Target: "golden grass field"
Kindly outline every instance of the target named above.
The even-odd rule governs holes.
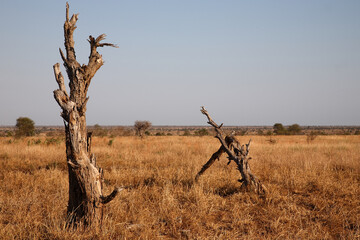
[[[305,136],[277,136],[275,144],[269,144],[267,136],[242,136],[238,138],[242,144],[253,138],[250,154],[253,158],[250,162],[253,173],[261,180],[268,190],[268,194],[265,200],[258,198],[256,194],[240,192],[239,174],[233,162],[228,166],[225,155],[202,175],[196,184],[193,179],[202,166],[220,146],[218,140],[209,136],[201,137],[168,136],[160,137],[151,136],[143,139],[134,137],[94,138],[92,148],[98,159],[98,165],[105,170],[105,194],[109,193],[115,185],[126,187],[117,198],[105,207],[104,220],[101,233],[91,230],[85,232],[65,230],[65,222],[68,193],[67,171],[64,141],[45,143],[46,137],[17,139],[0,137],[0,239],[7,239],[360,239],[360,136],[320,136],[308,144]]]

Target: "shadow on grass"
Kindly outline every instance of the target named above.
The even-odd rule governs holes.
[[[227,197],[233,195],[237,193],[242,192],[240,186],[229,185],[225,185],[220,187],[219,187],[214,190],[214,193],[222,197]]]
[[[179,179],[175,178],[171,180],[171,182],[173,185],[177,185],[181,186],[184,190],[189,190],[194,184],[195,183],[193,179],[189,178],[190,179]]]

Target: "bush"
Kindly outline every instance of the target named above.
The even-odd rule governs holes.
[[[282,135],[286,134],[287,131],[286,130],[282,124],[280,123],[275,123],[273,127],[273,129],[274,133],[278,135]]]
[[[197,136],[204,136],[209,135],[209,133],[207,129],[203,128],[202,129],[196,130],[194,134]]]
[[[134,127],[136,132],[136,135],[140,136],[138,137],[143,137],[145,131],[149,129],[151,126],[152,125],[151,122],[147,121],[135,121]]]
[[[288,130],[288,134],[292,135],[296,135],[301,134],[301,130],[302,131],[300,126],[298,124],[294,124],[290,126],[289,125],[287,132]]]
[[[190,136],[191,134],[189,130],[185,130],[183,134],[183,136]]]
[[[269,136],[273,135],[273,132],[270,130],[269,129],[266,133],[267,136]]]
[[[25,117],[19,117],[16,121],[16,131],[15,136],[18,137],[29,136],[33,136],[35,133],[35,126],[34,121],[29,118]]]
[[[316,131],[312,131],[308,134],[307,135],[307,142],[309,143],[315,140],[315,139],[318,135],[320,133]]]
[[[6,131],[5,134],[6,137],[12,137],[13,136],[13,132],[11,131]]]

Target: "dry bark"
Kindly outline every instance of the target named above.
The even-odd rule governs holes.
[[[88,100],[87,93],[91,80],[97,71],[103,64],[102,56],[97,51],[97,47],[109,46],[116,47],[115,45],[107,43],[100,43],[106,36],[103,34],[96,38],[89,36],[90,50],[91,48],[88,65],[81,65],[77,62],[75,52],[73,35],[78,17],[78,13],[69,18],[69,6],[67,2],[66,7],[66,20],[64,24],[64,32],[66,57],[60,48],[60,54],[63,61],[69,79],[70,95],[67,92],[60,69],[60,64],[56,63],[53,67],[55,76],[59,89],[54,91],[54,97],[62,110],[61,116],[64,120],[66,139],[66,150],[69,180],[69,196],[67,212],[68,217],[66,225],[76,227],[80,225],[86,227],[91,225],[98,227],[101,225],[103,209],[103,205],[111,201],[121,189],[117,187],[107,197],[102,194],[103,170],[96,165],[96,158],[91,152],[91,133],[87,133],[86,118],[86,105]]]
[[[195,178],[195,181],[197,181],[200,176],[216,161],[214,160],[219,160],[221,156],[226,150],[223,146],[220,146],[220,147],[210,158],[203,166],[199,172],[197,174]],[[227,136],[225,137],[225,141],[227,145],[227,146],[231,148],[231,145],[234,140],[237,141],[231,136]]]
[[[216,132],[216,136],[214,136],[220,140],[221,146],[219,150],[213,154],[212,158],[206,163],[200,171],[197,176],[202,174],[214,161],[216,158],[212,160],[213,156],[219,157],[223,152],[226,152],[228,156],[229,162],[234,161],[240,173],[242,178],[238,181],[242,183],[241,188],[248,191],[252,190],[260,196],[265,197],[266,193],[266,188],[261,182],[251,171],[250,166],[248,162],[251,158],[249,156],[250,147],[251,139],[249,140],[248,144],[242,145],[237,141],[233,135],[228,136],[224,137],[224,133],[221,128],[222,124],[220,126],[215,123],[210,116],[207,111],[203,106],[200,111],[207,117],[209,125],[213,126]]]

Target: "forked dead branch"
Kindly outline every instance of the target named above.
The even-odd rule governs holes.
[[[88,100],[87,93],[91,80],[97,71],[103,64],[102,56],[97,51],[98,47],[110,46],[117,47],[109,43],[100,43],[105,37],[105,33],[95,38],[89,35],[90,50],[89,63],[81,66],[76,59],[73,36],[78,18],[78,14],[74,14],[69,20],[69,6],[67,2],[66,7],[66,20],[64,24],[64,32],[66,57],[60,48],[60,54],[69,78],[70,96],[67,92],[60,69],[60,64],[56,63],[53,67],[55,76],[59,89],[54,91],[54,97],[62,110],[61,116],[64,120],[66,139],[66,150],[69,179],[69,196],[67,212],[68,219],[66,225],[75,227],[81,225],[85,227],[91,226],[100,227],[102,221],[103,211],[103,205],[113,200],[121,189],[117,187],[107,196],[103,195],[103,170],[97,166],[95,157],[91,150],[91,133],[87,133],[86,120],[86,105]]]
[[[251,172],[249,163],[248,161],[252,159],[249,156],[251,138],[248,143],[244,145],[240,145],[240,144],[236,139],[233,133],[231,135],[225,136],[225,135],[221,128],[223,124],[217,125],[210,116],[206,109],[202,106],[201,111],[208,119],[208,124],[214,127],[216,134],[216,138],[220,140],[221,146],[218,151],[216,151],[208,161],[202,168],[196,176],[196,181],[213,163],[217,159],[225,152],[227,153],[229,161],[228,164],[234,161],[242,177],[242,178],[238,181],[242,183],[241,188],[247,191],[253,191],[263,198],[266,194],[266,188],[256,176]]]

